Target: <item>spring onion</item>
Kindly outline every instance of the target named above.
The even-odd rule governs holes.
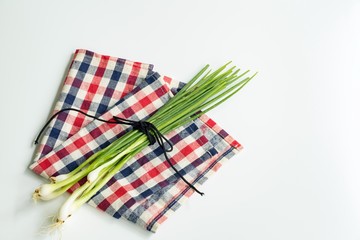
[[[87,182],[74,191],[61,207],[56,218],[56,224],[61,225],[80,207],[89,200],[121,169],[124,164],[147,146],[149,145],[149,140],[140,130],[133,130],[128,132],[123,136],[112,143],[107,147],[95,153],[76,168],[72,172],[54,177],[50,177],[51,183],[45,184],[36,189],[33,195],[33,199],[49,200],[59,196],[68,190],[82,178],[87,177]],[[209,65],[207,65],[197,74],[173,97],[146,121],[156,126],[161,134],[166,134],[175,129],[188,123],[214,108],[225,101],[243,88],[256,74],[249,77],[247,75],[249,71],[241,72],[235,67],[228,68],[229,62],[215,71],[208,70]]]

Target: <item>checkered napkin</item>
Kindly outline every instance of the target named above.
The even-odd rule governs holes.
[[[61,92],[53,113],[65,108],[77,108],[89,114],[108,120],[114,116],[134,120],[141,120],[146,119],[169,100],[184,84],[154,72],[152,65],[127,60],[98,54],[87,50],[80,49],[75,52]],[[176,175],[163,156],[162,150],[157,143],[146,148],[126,163],[123,167],[88,203],[116,218],[124,217],[150,231],[155,232],[160,224],[164,222],[194,191]],[[74,111],[61,112],[47,128],[41,140],[33,163],[30,167],[34,172],[46,178],[70,172],[90,156],[127,132],[131,127],[125,125],[104,123],[94,120]],[[171,161],[183,176],[197,188],[228,159],[238,152],[242,146],[230,136],[211,119],[204,115],[199,118],[171,132],[165,136],[174,144],[174,149],[168,155]],[[84,179],[70,189],[71,193],[86,180]]]

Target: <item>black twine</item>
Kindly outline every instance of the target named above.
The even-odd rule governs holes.
[[[155,125],[149,122],[140,120],[141,121],[135,121],[113,116],[113,121],[109,120],[105,120],[88,114],[80,110],[72,108],[66,108],[61,110],[56,113],[48,120],[40,131],[34,142],[37,145],[42,134],[53,119],[63,112],[68,111],[75,111],[80,113],[86,116],[102,122],[114,124],[122,124],[129,125],[133,127],[133,129],[137,130],[145,134],[149,142],[149,145],[153,145],[157,142],[162,150],[165,158],[171,167],[180,178],[191,188],[195,191],[202,196],[204,193],[199,191],[196,187],[185,179],[175,167],[171,162],[167,155],[167,152],[171,152],[173,149],[173,144],[157,129]],[[167,143],[169,147],[167,149],[164,144]]]

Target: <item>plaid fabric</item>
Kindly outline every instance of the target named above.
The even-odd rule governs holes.
[[[140,63],[98,54],[85,50],[76,50],[71,65],[58,101],[54,109],[54,113],[63,108],[73,107],[105,119],[110,119],[114,116],[135,120],[145,119],[166,103],[183,84],[152,71],[152,65]],[[155,144],[147,147],[124,165],[122,169],[89,201],[90,205],[102,210],[116,218],[124,217],[154,233],[159,225],[187,199],[194,191],[176,175],[165,160],[159,145]],[[48,127],[37,150],[37,156],[30,168],[36,173],[47,178],[71,171],[87,158],[97,151],[104,148],[127,131],[129,127],[125,125],[103,123],[84,116],[75,112],[62,112]],[[172,162],[179,171],[189,182],[198,187],[228,159],[238,152],[242,146],[205,114],[192,122],[165,135],[174,145],[173,151],[168,154]],[[80,186],[81,182],[71,188],[71,192]]]

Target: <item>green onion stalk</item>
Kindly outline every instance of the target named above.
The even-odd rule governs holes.
[[[149,145],[149,139],[139,130],[131,130],[105,148],[95,153],[71,172],[50,178],[51,183],[44,184],[35,190],[33,197],[34,199],[49,200],[56,198],[68,190],[80,180],[86,177],[87,181],[73,192],[61,207],[56,218],[56,224],[62,224],[80,207],[94,196],[114,175],[120,171],[124,164]],[[216,107],[241,90],[256,74],[247,77],[249,70],[242,72],[234,66],[230,68],[228,63],[214,71],[208,70],[209,66],[208,64],[197,74],[173,97],[148,119],[147,121],[155,126],[161,134],[166,134],[175,129],[188,123]]]

